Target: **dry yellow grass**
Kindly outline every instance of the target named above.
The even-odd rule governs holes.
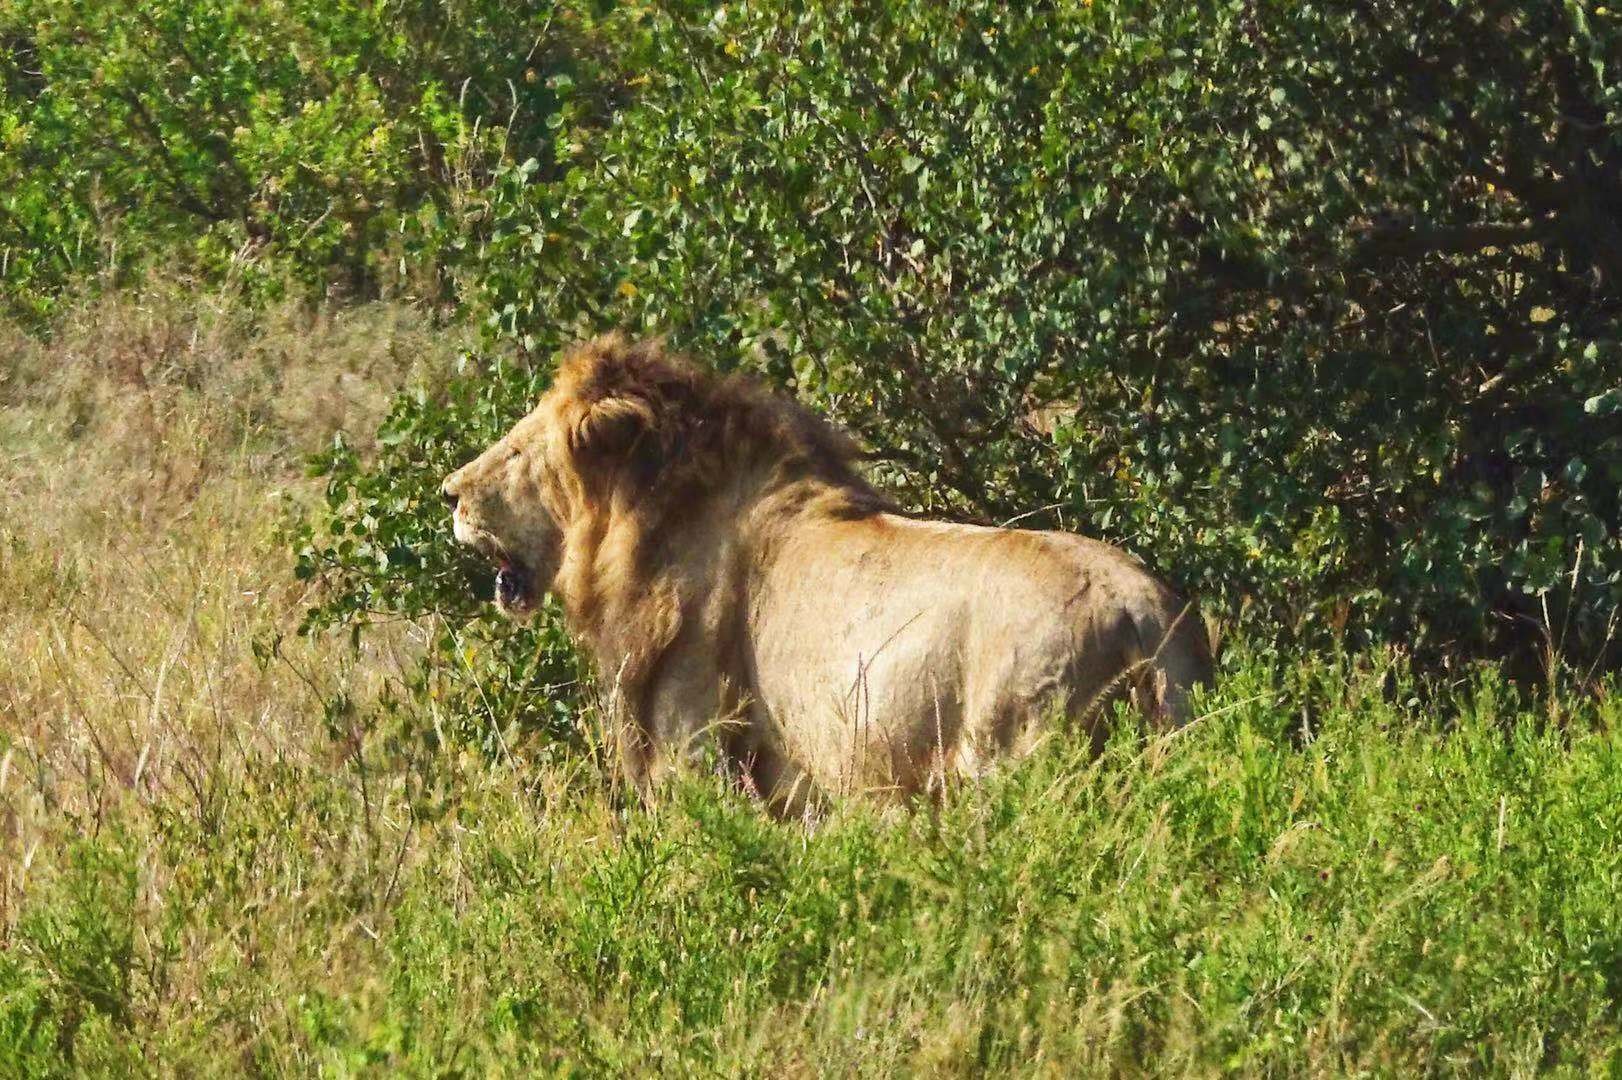
[[[340,683],[361,697],[376,683],[388,637],[373,637],[357,659],[338,641],[298,639],[292,632],[305,601],[274,530],[312,492],[300,460],[343,428],[364,446],[395,386],[413,375],[429,377],[446,367],[456,341],[407,309],[379,305],[332,315],[290,307],[249,320],[226,296],[198,303],[169,295],[107,298],[87,304],[59,323],[48,342],[0,329],[0,625],[0,808],[0,912],[13,917],[38,850],[100,827],[108,802],[127,797],[195,803],[203,815],[240,779],[244,760],[332,753],[318,726],[324,695]],[[254,648],[279,640],[279,659],[265,664]]]

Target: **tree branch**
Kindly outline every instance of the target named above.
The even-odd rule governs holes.
[[[1483,223],[1467,225],[1446,226],[1411,220],[1384,219],[1370,226],[1352,254],[1351,265],[1360,269],[1385,260],[1415,258],[1433,254],[1472,254],[1488,248],[1505,248],[1540,242],[1552,232],[1552,223],[1546,219],[1534,222],[1512,223]]]
[[[128,90],[114,94],[130,108],[136,126],[149,140],[166,175],[177,200],[183,208],[211,221],[225,221],[230,215],[204,201],[185,180],[184,173],[175,159],[156,121],[137,94]]]

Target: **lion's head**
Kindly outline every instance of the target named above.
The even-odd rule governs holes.
[[[555,436],[549,415],[539,407],[476,459],[451,474],[443,483],[442,494],[452,509],[454,538],[475,548],[497,564],[496,603],[507,614],[521,617],[530,614],[558,571],[566,516]]]
[[[619,529],[629,550],[684,515],[699,513],[707,495],[718,490],[761,492],[804,481],[864,509],[883,502],[854,470],[855,446],[848,438],[790,400],[773,396],[746,379],[718,377],[664,351],[659,341],[633,341],[611,333],[576,346],[561,359],[554,382],[529,415],[479,457],[445,479],[442,493],[452,507],[455,538],[483,552],[498,565],[496,601],[506,614],[523,616],[533,611],[542,593],[555,587],[574,535],[600,542],[606,532]]]

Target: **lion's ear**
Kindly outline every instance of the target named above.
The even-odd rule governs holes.
[[[611,454],[625,451],[651,432],[655,419],[654,410],[647,400],[637,396],[617,395],[603,398],[592,404],[576,424],[571,434],[571,444],[578,453]]]

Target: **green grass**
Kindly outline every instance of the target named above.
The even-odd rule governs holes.
[[[579,769],[468,756],[444,761],[433,800],[380,767],[363,786],[357,769],[252,756],[212,808],[115,799],[88,837],[39,854],[1,965],[0,1034],[25,1072],[139,1066],[156,1071],[377,1072],[787,1072],[1168,1071],[1604,1070],[1617,1067],[1622,983],[1622,748],[1614,703],[1553,726],[1512,710],[1489,679],[1447,705],[1451,731],[1389,704],[1380,671],[1277,672],[1257,662],[1229,674],[1208,718],[1169,740],[1124,733],[1097,762],[1060,746],[937,809],[843,808],[812,828],[774,824],[718,782],[693,777],[652,807],[616,811]],[[1299,716],[1274,702],[1305,693],[1327,702],[1320,728],[1302,744]]]
[[[1421,688],[1391,655],[1309,660],[1235,645],[1197,723],[1172,737],[1123,729],[1096,761],[1063,742],[936,807],[840,806],[812,826],[775,824],[717,778],[691,775],[648,806],[624,806],[590,760],[521,741],[500,761],[454,747],[429,756],[402,735],[425,721],[369,723],[378,693],[413,662],[415,626],[376,636],[352,656],[342,642],[289,637],[304,603],[271,539],[285,499],[306,498],[295,450],[325,434],[280,420],[281,389],[431,340],[394,312],[360,313],[346,326],[176,336],[178,378],[96,361],[116,333],[86,330],[74,378],[42,383],[47,353],[16,350],[0,406],[0,495],[30,512],[0,518],[0,1075],[50,1075],[924,1074],[1541,1072],[1615,1076],[1622,1068],[1622,710],[1613,684],[1553,702],[1528,700],[1486,667],[1448,689]],[[203,349],[282,359],[246,367],[192,355]]]

